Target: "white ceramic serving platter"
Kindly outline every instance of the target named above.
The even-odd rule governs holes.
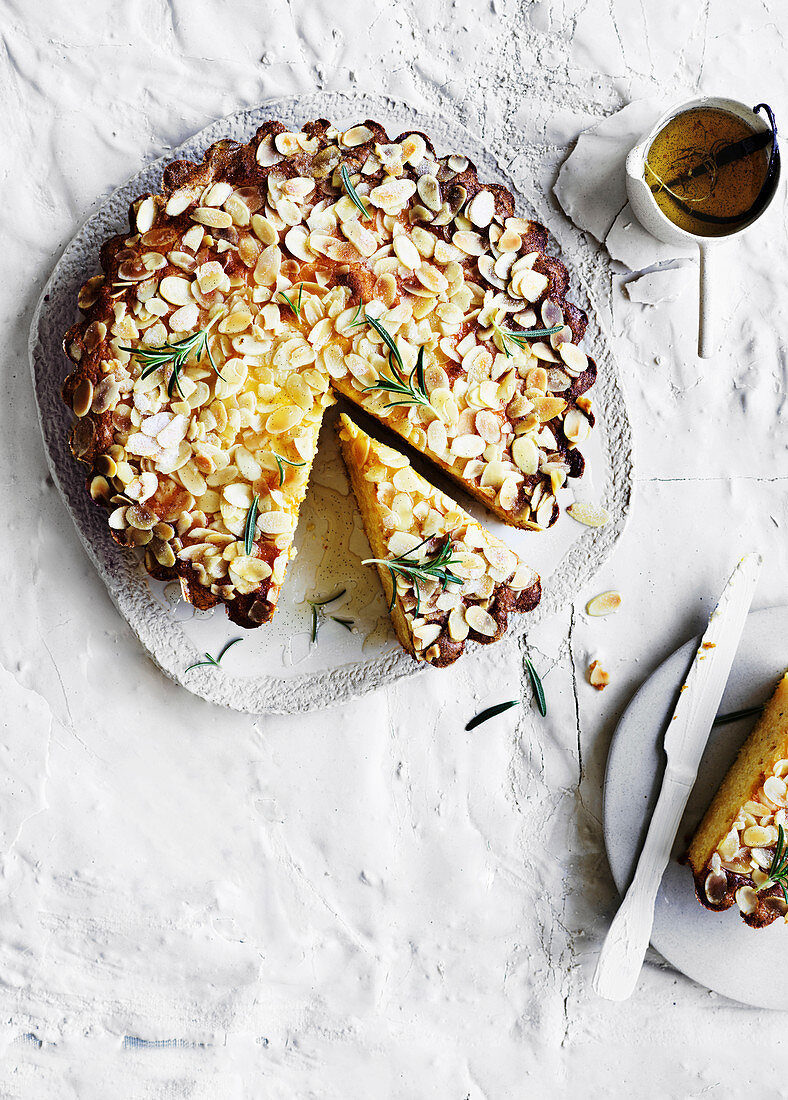
[[[788,987],[780,980],[768,980],[788,947],[788,928],[781,920],[760,931],[745,926],[736,907],[719,914],[705,910],[696,900],[690,868],[679,862],[697,825],[737,753],[755,723],[753,718],[713,728],[658,895],[651,943],[669,963],[694,980],[734,1000],[762,1008],[788,1010]],[[659,666],[634,697],[619,722],[608,757],[604,799],[604,832],[609,861],[616,885],[622,894],[630,882],[660,787],[664,766],[663,737],[700,639],[700,635],[677,650]],[[788,663],[788,606],[753,611],[748,618],[720,708],[722,714],[765,702]]]
[[[481,179],[504,182],[514,192],[517,211],[547,223],[554,233],[555,214],[541,208],[503,171],[490,151],[455,121],[378,96],[320,93],[267,102],[258,108],[222,118],[125,184],[90,218],[67,247],[42,295],[30,332],[31,366],[46,450],[52,472],[86,548],[118,608],[160,668],[194,694],[241,711],[293,713],[335,703],[424,669],[398,649],[374,571],[360,563],[369,551],[333,437],[334,408],[327,416],[296,538],[299,556],[291,566],[273,624],[247,632],[228,622],[223,607],[201,614],[179,600],[179,586],[151,581],[131,554],[122,552],[110,539],[103,511],[92,504],[84,488],[84,472],[71,457],[66,442],[71,419],[58,394],[68,365],[61,349],[62,334],[77,317],[75,304],[78,287],[95,271],[101,241],[126,228],[129,202],[141,192],[158,190],[164,164],[177,158],[200,159],[206,147],[223,137],[246,141],[264,121],[274,117],[297,129],[311,118],[326,117],[342,128],[369,117],[381,121],[392,136],[417,128],[431,135],[439,152],[473,151]],[[575,497],[604,504],[612,522],[594,531],[564,517],[549,533],[537,534],[508,529],[430,471],[430,476],[485,522],[542,575],[544,598],[535,613],[511,618],[510,633],[520,634],[568,602],[607,557],[621,532],[628,513],[632,482],[630,429],[614,360],[579,268],[592,276],[600,265],[590,245],[573,243],[573,257],[561,254],[560,226],[552,250],[563,258],[570,271],[572,300],[588,311],[592,322],[584,344],[598,362],[600,379],[593,392],[599,426],[583,449],[588,464],[585,477],[563,493],[563,508]],[[326,617],[316,645],[310,642],[311,610],[307,599],[323,599],[344,588],[347,592],[327,610],[354,623],[352,631]],[[228,652],[221,669],[185,670],[206,651],[215,654],[235,636],[244,640]]]

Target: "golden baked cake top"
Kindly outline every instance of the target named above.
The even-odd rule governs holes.
[[[63,393],[77,417],[70,445],[89,469],[90,493],[108,509],[112,535],[125,546],[145,546],[145,565],[155,577],[179,576],[186,597],[202,608],[223,600],[233,620],[250,627],[270,619],[284,576],[324,409],[337,389],[420,449],[508,523],[543,530],[558,518],[556,494],[568,476],[582,474],[583,460],[577,448],[594,424],[588,391],[597,370],[578,345],[587,324],[584,313],[566,301],[567,275],[562,263],[546,254],[547,232],[514,212],[512,196],[503,186],[482,184],[465,156],[437,157],[426,135],[409,132],[392,141],[373,120],[341,133],[323,119],[294,133],[270,121],[245,146],[226,141],[210,147],[202,163],[175,162],[165,169],[161,194],[142,196],[130,208],[130,232],[108,240],[101,250],[102,274],[88,281],[78,301],[86,318],[67,332],[64,347],[74,366]]]
[[[489,644],[505,635],[509,613],[530,611],[539,603],[541,588],[538,574],[452,500],[420,475],[402,453],[371,438],[343,413],[339,426],[341,447],[374,556],[369,563],[377,566],[400,642],[416,659],[444,668],[462,655],[467,638]]]
[[[742,748],[697,830],[689,850],[688,859],[693,871],[698,899],[706,908],[721,912],[736,904],[744,921],[752,927],[763,927],[788,914],[788,823],[786,819],[788,800],[788,672],[782,679],[750,736]]]

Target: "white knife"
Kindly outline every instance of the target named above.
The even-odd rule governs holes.
[[[688,798],[696,779],[698,767],[726,684],[752,600],[761,566],[761,556],[749,553],[736,567],[712,615],[686,680],[664,739],[667,764],[661,789],[633,880],[613,921],[600,953],[592,984],[597,995],[621,1002],[631,995],[637,982],[652,929],[656,896]]]

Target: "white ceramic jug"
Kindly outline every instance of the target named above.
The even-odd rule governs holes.
[[[739,117],[756,131],[770,130],[769,121],[742,103],[722,97],[700,97],[675,106],[663,114],[650,131],[630,152],[626,161],[626,187],[631,208],[641,225],[656,238],[665,243],[685,246],[696,243],[699,250],[699,303],[698,356],[709,359],[716,351],[715,322],[717,310],[715,289],[720,272],[712,261],[713,256],[716,260],[719,248],[728,240],[751,226],[769,205],[776,190],[780,172],[779,156],[775,155],[773,178],[768,182],[771,192],[750,220],[739,225],[723,236],[707,236],[690,233],[676,226],[660,209],[645,178],[645,161],[651,145],[658,132],[674,117],[693,108],[717,108]]]

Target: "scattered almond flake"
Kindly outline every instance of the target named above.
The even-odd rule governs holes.
[[[588,678],[589,682],[596,690],[601,691],[609,684],[610,680],[609,672],[605,671],[600,662],[596,659],[590,663],[588,670]]]
[[[591,616],[598,617],[606,616],[615,613],[620,607],[622,603],[622,598],[619,592],[610,590],[602,593],[592,598],[586,605],[586,613]]]
[[[577,521],[589,527],[596,528],[604,526],[610,521],[610,515],[603,507],[584,502],[575,502],[566,507],[567,514]]]

